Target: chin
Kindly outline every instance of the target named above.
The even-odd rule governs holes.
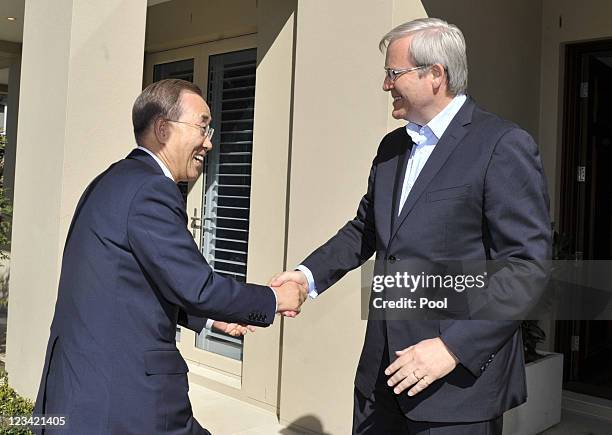
[[[190,182],[194,182],[200,177],[202,173],[200,172],[198,172],[194,174],[190,174],[187,181]]]
[[[400,110],[398,111],[392,111],[392,116],[394,119],[401,120],[405,119],[406,115],[405,115],[404,111]]]

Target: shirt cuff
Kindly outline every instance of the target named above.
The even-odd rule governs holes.
[[[269,287],[272,291],[274,295],[275,301],[275,309],[274,313],[278,312],[278,303],[277,294],[275,289],[271,287]]]
[[[313,299],[317,297],[318,295],[315,284],[313,275],[309,268],[301,264],[296,267],[296,270],[298,270],[304,273],[308,282],[309,297]]]
[[[205,330],[209,330],[209,332],[212,328],[214,321],[213,319],[207,319],[205,326]]]

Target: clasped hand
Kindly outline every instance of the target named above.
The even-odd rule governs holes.
[[[288,305],[281,307],[280,302],[277,311],[285,317],[295,317],[299,314],[301,305],[306,300],[308,293],[308,282],[304,273],[300,271],[286,271],[278,274],[273,277],[269,284],[272,287],[279,293],[278,289],[288,285],[298,286],[303,293],[300,294],[303,298],[298,306],[294,308]]]

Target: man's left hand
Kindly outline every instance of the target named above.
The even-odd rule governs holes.
[[[424,340],[401,351],[396,351],[397,359],[385,370],[385,374],[390,377],[387,384],[391,387],[394,387],[394,393],[399,394],[408,388],[412,386],[408,393],[409,396],[413,396],[422,391],[436,380],[441,378],[449,373],[455,368],[459,361],[456,358],[448,349],[444,343],[440,338],[433,338]]]
[[[243,325],[235,323],[228,323],[220,321],[214,321],[212,325],[213,328],[219,331],[227,334],[231,336],[236,337],[243,336],[249,332],[255,332],[255,327],[248,325]]]

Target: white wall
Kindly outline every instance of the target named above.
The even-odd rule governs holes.
[[[12,238],[7,348],[7,367],[12,385],[22,395],[34,399],[39,384],[47,341],[56,298],[64,240],[78,199],[88,183],[112,162],[128,154],[133,146],[131,107],[141,89],[146,5],[146,0],[107,0],[103,2],[61,0],[39,0],[26,3],[21,74]],[[117,71],[121,73],[121,80],[117,80]]]

